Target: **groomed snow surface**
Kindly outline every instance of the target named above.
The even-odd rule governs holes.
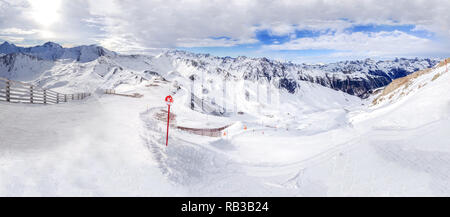
[[[157,86],[138,85],[117,87],[118,91],[144,94],[144,98],[133,98],[97,93],[83,101],[77,101],[55,105],[37,105],[0,103],[0,196],[450,196],[450,73],[443,73],[440,77],[418,90],[389,104],[377,107],[369,106],[371,102],[313,84],[302,83],[300,92],[293,95],[283,92],[273,97],[271,103],[245,102],[242,96],[237,99],[242,115],[232,110],[234,101],[227,102],[230,111],[223,116],[210,115],[189,108],[189,85],[175,92],[174,83],[164,83]],[[154,117],[168,108],[162,100],[169,94],[173,94],[175,102],[170,110],[177,116],[170,129],[169,146],[165,146],[166,123]],[[219,137],[201,136],[177,129],[176,126],[199,128],[215,128],[230,125]],[[217,102],[223,101],[217,93]]]

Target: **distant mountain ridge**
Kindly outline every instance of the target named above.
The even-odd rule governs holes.
[[[171,70],[180,72],[189,76],[194,74],[200,75],[214,75],[226,78],[231,76],[235,78],[255,82],[271,83],[275,87],[286,90],[290,93],[294,93],[301,88],[300,84],[305,81],[317,84],[363,98],[367,97],[376,89],[386,86],[395,79],[403,77],[417,71],[432,67],[437,64],[440,60],[413,58],[415,59],[397,58],[393,60],[378,61],[370,59],[323,64],[300,64],[288,63],[262,58],[251,58],[242,56],[234,58],[230,57],[219,57],[208,54],[199,54],[177,50],[168,50],[156,56],[140,55],[121,55],[97,45],[81,46],[70,48],[64,48],[60,45],[52,42],[48,42],[42,45],[24,48],[6,42],[0,45],[0,60],[0,75],[13,78],[22,77],[29,77],[25,74],[31,74],[35,76],[42,74],[51,68],[56,69],[53,65],[61,65],[55,60],[67,59],[75,61],[81,64],[88,63],[96,66],[93,70],[107,69],[130,72],[145,78],[147,70],[163,75]],[[78,71],[84,69],[83,65],[65,65],[64,70]],[[110,71],[99,71],[101,78]]]
[[[229,72],[235,75],[241,75],[244,79],[256,81],[261,79],[271,82],[275,81],[279,87],[285,89],[291,93],[295,92],[299,86],[299,81],[307,81],[364,98],[368,97],[372,90],[386,86],[395,79],[406,76],[416,71],[430,68],[439,63],[439,60],[413,58],[415,59],[397,58],[393,60],[377,61],[370,59],[351,61],[343,61],[335,63],[325,64],[298,64],[281,62],[265,58],[231,57],[217,57],[207,54],[198,54],[182,51],[174,50],[160,54],[184,63],[190,66],[213,73],[220,71]]]
[[[48,42],[42,45],[35,46],[31,47],[21,47],[5,42],[0,45],[0,53],[7,54],[20,53],[29,54],[42,59],[47,60],[71,59],[75,60],[79,62],[89,62],[94,60],[101,56],[111,56],[118,55],[114,52],[106,49],[100,46],[94,45],[84,45],[71,48],[65,48],[58,44],[53,42]]]

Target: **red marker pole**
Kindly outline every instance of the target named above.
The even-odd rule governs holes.
[[[166,146],[168,146],[168,140],[169,128],[170,114],[170,104],[168,104],[168,112],[167,123],[167,127],[166,142]]]
[[[169,129],[170,113],[170,106],[173,102],[173,98],[169,95],[170,96],[166,96],[165,100],[168,106],[168,110],[167,125],[166,143],[166,146],[168,146],[168,139]]]

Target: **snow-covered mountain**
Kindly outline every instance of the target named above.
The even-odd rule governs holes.
[[[285,63],[264,58],[254,58],[240,57],[236,58],[226,57],[217,57],[206,54],[197,54],[181,51],[168,51],[162,55],[187,65],[193,67],[213,73],[220,71],[228,72],[232,74],[242,74],[242,77],[247,80],[258,80],[269,81],[291,93],[295,92],[300,86],[298,85],[299,81],[308,81],[364,98],[368,96],[372,90],[382,87],[390,83],[394,79],[405,76],[419,70],[431,67],[438,63],[438,60],[426,59],[407,59],[403,58],[399,59],[384,61],[375,61],[371,59],[367,59],[362,61],[344,61],[336,63],[311,65],[309,64],[301,64]]]
[[[79,46],[71,48],[64,48],[60,45],[52,42],[48,42],[42,45],[31,47],[23,48],[25,47],[19,47],[13,44],[7,43],[9,42],[5,42],[0,45],[0,53],[6,54],[23,53],[32,55],[45,60],[71,59],[80,62],[89,62],[94,60],[102,56],[115,56],[116,53],[108,50],[100,46],[94,45],[87,45]]]
[[[0,53],[6,54],[0,57],[0,76],[21,80],[25,78],[29,81],[34,81],[44,85],[48,85],[42,79],[51,75],[58,75],[61,81],[65,75],[68,83],[84,83],[76,80],[73,75],[91,77],[89,89],[103,87],[114,87],[121,83],[134,83],[148,79],[154,75],[167,76],[176,79],[177,75],[188,78],[194,75],[202,79],[202,85],[206,86],[207,77],[221,77],[221,79],[244,80],[259,85],[272,86],[279,89],[284,89],[290,93],[298,92],[302,87],[302,82],[314,83],[350,94],[365,98],[375,89],[382,87],[388,84],[394,79],[405,76],[413,72],[434,66],[439,61],[428,59],[397,59],[390,61],[376,61],[369,59],[361,61],[346,61],[335,63],[314,65],[285,63],[264,58],[232,57],[217,57],[207,54],[196,54],[188,52],[175,50],[166,51],[157,56],[135,55],[120,55],[99,46],[94,45],[69,48],[64,48],[56,43],[48,42],[40,46],[25,48],[6,42],[0,45]],[[119,76],[135,77],[130,81],[123,79],[115,79]],[[115,77],[111,81],[110,77]]]

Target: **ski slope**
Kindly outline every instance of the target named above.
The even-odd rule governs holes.
[[[142,144],[140,136],[139,112],[146,106],[126,97],[122,98],[118,104],[112,97],[92,97],[84,101],[49,106],[12,104],[1,103],[0,117],[2,121],[0,133],[0,195],[5,196],[144,196],[183,195],[183,189],[178,189],[167,182],[160,172],[150,153]]]
[[[162,75],[170,82],[160,82],[154,86],[147,85],[157,82],[152,76],[147,77],[148,81],[140,83],[121,82],[119,77],[110,80],[118,92],[144,94],[141,99],[102,94],[99,90],[87,100],[49,106],[0,103],[0,196],[7,196],[450,196],[450,136],[450,98],[449,89],[450,73],[444,73],[445,67],[440,65],[403,88],[410,94],[391,98],[380,105],[372,105],[372,99],[365,100],[308,82],[301,83],[301,89],[293,95],[284,91],[274,92],[273,102],[255,100],[255,91],[247,102],[243,92],[256,90],[254,82],[237,89],[237,84],[230,86],[228,95],[233,97],[233,91],[238,90],[237,105],[242,115],[235,113],[233,100],[228,102],[230,111],[222,117],[189,108],[190,96],[189,81],[183,76],[176,75],[170,66]],[[175,101],[170,111],[176,116],[170,129],[169,146],[165,147],[166,122],[155,117],[167,108],[162,99],[171,93]],[[177,126],[206,129],[229,126],[220,137],[202,136],[178,129]],[[218,103],[224,100],[221,91],[209,93]],[[85,86],[101,85],[100,80],[90,81],[87,76]],[[70,90],[75,82],[57,87],[61,90]],[[210,83],[212,89],[221,82],[218,77]],[[207,105],[214,106],[209,99]],[[433,80],[438,72],[440,77]],[[58,81],[54,79],[46,84]]]

